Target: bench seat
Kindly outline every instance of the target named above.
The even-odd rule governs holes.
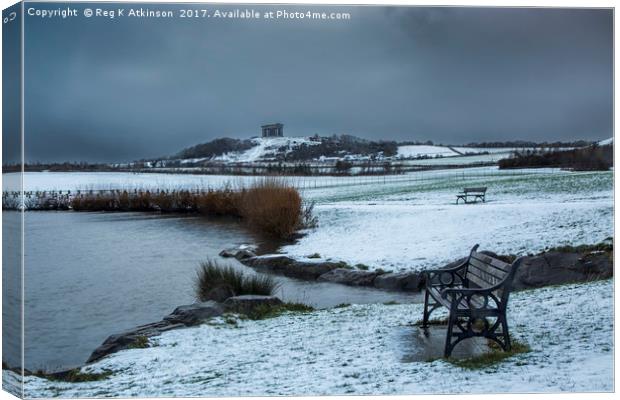
[[[486,195],[487,187],[469,187],[463,189],[463,192],[456,195],[456,204],[458,204],[459,200],[463,200],[466,203],[470,202],[467,200],[471,197],[475,203],[479,198],[482,202],[486,202]]]

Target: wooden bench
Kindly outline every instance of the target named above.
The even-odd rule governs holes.
[[[487,187],[471,187],[469,188],[464,188],[462,193],[456,194],[456,205],[462,199],[467,204],[469,197],[473,197],[475,203],[479,198],[485,203],[485,198]]]
[[[449,357],[454,347],[462,340],[473,337],[485,337],[499,344],[504,351],[509,351],[511,347],[506,314],[506,310],[513,279],[516,271],[524,258],[520,258],[509,264],[478,251],[478,245],[475,245],[464,262],[453,268],[426,271],[426,284],[424,310],[422,327],[427,329],[430,314],[436,309],[443,306],[449,309],[448,328],[444,351],[444,356]]]

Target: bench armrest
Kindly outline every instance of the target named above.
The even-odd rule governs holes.
[[[462,269],[466,267],[468,263],[468,259],[465,259],[465,260],[456,266],[455,267],[439,269],[434,269],[426,270],[425,272],[429,274],[431,273],[435,273],[446,272],[446,271],[451,272],[455,272]]]
[[[463,275],[459,274],[460,271],[466,268],[468,261],[467,259],[455,267],[443,269],[434,269],[425,271],[426,283],[426,287],[453,287],[462,285],[465,279]]]

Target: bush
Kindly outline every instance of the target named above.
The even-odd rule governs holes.
[[[609,145],[601,146],[593,145],[588,147],[562,151],[548,151],[544,152],[534,151],[516,152],[513,157],[499,160],[499,169],[516,168],[549,167],[567,168],[579,171],[602,170],[609,170],[613,165],[613,146]]]
[[[284,239],[290,238],[301,226],[304,215],[301,196],[295,188],[277,179],[265,179],[255,183],[249,189],[242,191],[240,210],[241,215],[251,227],[271,236]]]
[[[220,302],[229,297],[251,294],[258,295],[272,295],[279,285],[272,277],[263,275],[247,276],[232,267],[223,267],[213,260],[209,260],[200,264],[195,281],[195,287],[196,297],[201,301],[215,300]]]

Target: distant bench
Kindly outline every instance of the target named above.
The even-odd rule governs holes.
[[[462,199],[466,204],[469,198],[473,198],[474,202],[479,199],[485,202],[485,198],[487,187],[471,187],[469,188],[464,188],[462,193],[456,194],[456,205]]]
[[[444,351],[444,356],[449,357],[456,344],[465,339],[473,337],[484,337],[498,343],[504,351],[510,351],[511,346],[506,315],[506,310],[514,276],[517,269],[522,262],[523,258],[519,258],[511,264],[506,263],[487,254],[478,251],[478,245],[475,244],[466,260],[455,268],[432,270],[426,271],[426,284],[424,309],[422,326],[427,329],[430,315],[434,310],[442,306],[448,308],[449,316],[447,334]]]

